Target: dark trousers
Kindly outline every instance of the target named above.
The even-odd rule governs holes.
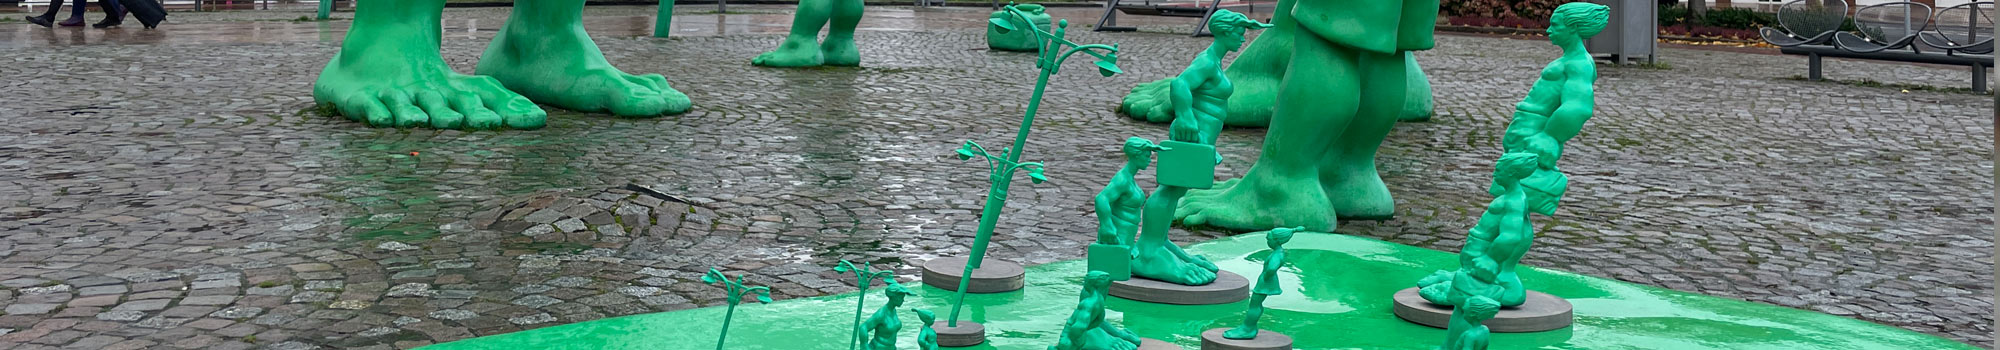
[[[98,4],[101,9],[107,13],[108,18],[114,18],[121,21],[125,14],[121,4],[114,0],[98,0]],[[41,16],[52,21],[61,8],[62,0],[50,0],[48,8]],[[83,17],[85,8],[87,5],[87,0],[74,0],[72,7],[72,17]]]

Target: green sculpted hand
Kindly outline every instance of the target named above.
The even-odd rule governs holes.
[[[778,67],[859,66],[860,58],[853,36],[864,11],[862,0],[802,0],[798,5],[789,34],[777,49],[759,55],[751,62],[757,66]],[[823,43],[818,41],[819,29],[831,26]]]
[[[342,44],[342,48],[326,66],[313,86],[315,103],[334,106],[343,116],[378,127],[426,127],[444,129],[536,129],[545,125],[546,114],[532,102],[509,90],[493,78],[460,74],[451,70],[439,54],[443,0],[410,0],[378,3],[357,7],[353,25]]]

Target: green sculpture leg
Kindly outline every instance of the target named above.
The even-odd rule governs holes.
[[[828,34],[820,46],[825,65],[832,66],[860,66],[860,56],[854,40],[854,33],[862,16],[864,9],[863,2],[859,0],[836,0],[831,6],[833,13],[830,19]]]
[[[1188,225],[1208,225],[1243,231],[1259,231],[1280,227],[1303,226],[1309,231],[1332,232],[1336,222],[1331,202],[1320,182],[1321,160],[1333,150],[1338,138],[1356,116],[1360,102],[1361,73],[1356,52],[1309,35],[1299,35],[1294,41],[1296,46],[1288,79],[1282,87],[1276,112],[1260,158],[1243,177],[1222,182],[1213,189],[1194,191],[1181,201],[1176,214]]]
[[[1405,104],[1407,78],[1405,60],[1402,54],[1379,54],[1363,52],[1359,54],[1363,77],[1359,108],[1339,138],[1333,142],[1333,151],[1322,159],[1320,180],[1338,218],[1380,220],[1390,219],[1395,213],[1393,196],[1381,178],[1375,162],[1377,151],[1393,127]]]
[[[1229,100],[1228,113],[1223,119],[1223,125],[1235,127],[1265,127],[1271,122],[1280,85],[1287,71],[1293,49],[1292,44],[1297,22],[1292,18],[1291,11],[1296,0],[1280,0],[1271,23],[1274,27],[1265,30],[1245,47],[1238,56],[1224,71],[1224,75],[1234,86],[1235,90]],[[1145,83],[1133,88],[1120,105],[1119,110],[1128,117],[1155,123],[1167,123],[1175,119],[1170,95],[1173,76],[1161,80]]]
[[[624,73],[609,63],[581,24],[584,0],[521,0],[515,2],[515,8],[506,24],[482,56],[476,70],[479,74],[492,76],[512,90],[534,101],[580,112],[601,113],[607,112],[621,117],[650,117],[685,112],[692,106],[687,96],[673,89],[661,75],[651,74],[637,76]]]
[[[355,20],[343,43],[342,48],[326,66],[312,88],[316,104],[333,107],[347,118],[379,127],[427,127],[443,129],[486,129],[501,128],[534,129],[545,125],[546,114],[532,102],[509,90],[493,78],[455,73],[442,59],[440,51],[442,0],[411,0],[378,3],[356,8]]]
[[[1189,286],[1205,285],[1215,281],[1217,268],[1202,257],[1191,255],[1172,243],[1167,237],[1175,205],[1188,190],[1177,186],[1162,185],[1148,198],[1142,219],[1142,230],[1134,245],[1134,257],[1130,272],[1135,276]]]
[[[1420,122],[1430,120],[1434,112],[1433,98],[1431,86],[1426,75],[1419,66],[1415,58],[1415,52],[1405,52],[1408,79],[1407,86],[1408,93],[1403,110],[1398,119],[1403,122]]]
[[[802,0],[797,8],[789,34],[777,49],[759,55],[751,61],[754,65],[772,67],[811,67],[824,65],[855,66],[859,65],[859,53],[853,41],[853,35],[864,10],[861,0]],[[818,41],[819,30],[830,27],[827,39],[823,44]]]
[[[1224,332],[1223,337],[1229,339],[1254,339],[1257,335],[1259,331],[1257,324],[1264,310],[1263,304],[1268,296],[1263,294],[1252,294],[1250,302],[1250,306],[1246,313],[1245,323],[1242,325]]]

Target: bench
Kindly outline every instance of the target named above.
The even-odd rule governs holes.
[[[1836,57],[1903,62],[1957,65],[1966,65],[1971,67],[1973,75],[1973,92],[1978,93],[1986,93],[1986,69],[1993,67],[1994,59],[1992,55],[1979,55],[1930,52],[1886,51],[1867,53],[1858,53],[1831,46],[1813,45],[1802,45],[1780,48],[1781,53],[1808,56],[1809,64],[1809,81],[1823,81],[1822,66],[1822,57]]]

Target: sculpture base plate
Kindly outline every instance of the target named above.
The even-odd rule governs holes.
[[[1524,304],[1516,307],[1502,308],[1494,318],[1483,322],[1493,333],[1516,333],[1539,332],[1559,329],[1570,326],[1573,322],[1573,306],[1564,299],[1547,294],[1531,290],[1527,292]],[[1395,315],[1409,322],[1437,328],[1446,328],[1452,312],[1452,306],[1434,304],[1422,298],[1418,292],[1418,288],[1413,287],[1396,292],[1393,297]]]
[[[949,327],[949,321],[938,321],[931,326],[937,333],[937,342],[940,347],[967,347],[981,344],[985,342],[984,326],[978,323],[969,321],[958,321],[958,327]]]
[[[967,287],[967,293],[999,293],[1023,289],[1025,271],[1023,265],[992,258],[985,258],[983,264],[977,270],[973,271],[972,278]],[[929,260],[923,264],[923,284],[949,291],[956,291],[969,257],[946,257]]]
[[[1149,338],[1142,338],[1142,341],[1137,350],[1184,350],[1184,349],[1176,345],[1160,340]]]
[[[1232,339],[1226,338],[1222,335],[1230,328],[1217,328],[1206,331],[1201,334],[1202,340],[1201,350],[1293,350],[1293,338],[1283,334],[1266,330],[1259,330],[1255,338],[1249,339]]]
[[[1113,282],[1108,291],[1109,295],[1131,300],[1154,303],[1184,305],[1203,305],[1232,303],[1249,298],[1250,281],[1240,275],[1226,271],[1218,271],[1216,280],[1206,285],[1189,286],[1134,276],[1129,280]]]

